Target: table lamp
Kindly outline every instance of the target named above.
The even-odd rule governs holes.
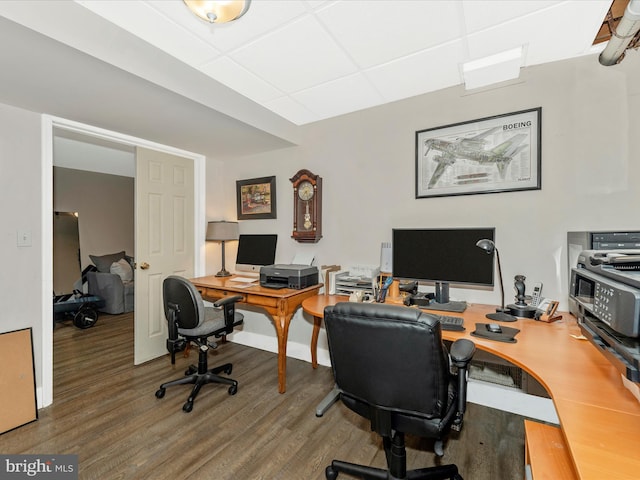
[[[238,222],[216,221],[208,222],[206,237],[206,241],[217,241],[221,242],[222,248],[222,269],[214,276],[219,277],[226,277],[232,274],[225,269],[225,241],[238,240],[239,236]]]
[[[516,321],[518,319],[506,311],[504,303],[504,291],[500,260],[498,250],[492,240],[486,239],[481,239],[476,244],[476,246],[486,251],[487,254],[492,254],[495,250],[495,256],[497,260],[497,264],[500,284],[501,296],[501,307],[496,309],[496,313],[491,313],[486,315],[486,318],[497,321],[510,322]]]

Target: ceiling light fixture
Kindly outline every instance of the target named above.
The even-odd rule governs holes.
[[[217,24],[230,22],[238,19],[246,13],[250,6],[251,0],[183,0],[187,7],[196,15],[200,18],[208,22]]]

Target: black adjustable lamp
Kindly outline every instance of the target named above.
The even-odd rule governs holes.
[[[231,276],[231,273],[226,270],[225,265],[225,241],[236,240],[239,238],[238,222],[214,221],[208,223],[206,235],[206,241],[219,241],[222,245],[222,269],[214,276],[221,277]]]
[[[486,318],[497,321],[510,322],[516,321],[517,318],[509,314],[505,308],[504,299],[504,291],[500,260],[498,250],[492,240],[486,239],[481,239],[476,244],[476,246],[486,251],[487,254],[491,254],[495,252],[497,263],[500,284],[501,296],[501,307],[496,309],[496,313],[491,313],[486,315]]]

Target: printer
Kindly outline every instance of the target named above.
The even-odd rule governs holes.
[[[640,383],[640,250],[585,250],[579,254],[576,267],[572,269],[569,294],[576,306],[574,311],[584,335],[601,350],[606,357],[630,380]]]
[[[260,267],[260,286],[270,288],[280,288],[303,289],[310,286],[318,284],[318,268],[315,266],[291,264],[290,265],[278,264],[265,266]]]

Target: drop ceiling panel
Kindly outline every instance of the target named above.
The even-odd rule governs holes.
[[[288,96],[284,96],[272,101],[265,102],[265,106],[270,109],[275,113],[295,123],[300,125],[313,122],[319,119],[318,115],[314,113],[292,98]]]
[[[450,60],[463,58],[466,46],[462,40],[457,40],[430,50],[425,51],[367,70],[366,75],[381,93],[387,102],[406,98],[417,95],[426,91],[433,91],[462,83],[459,66]]]
[[[496,0],[486,0],[482,1],[474,0],[463,0],[465,30],[469,34],[474,33],[482,30],[517,18],[524,17],[534,12],[545,10],[546,8],[558,5],[559,1],[525,0],[512,1]]]
[[[590,53],[592,43],[583,41],[591,32],[596,31],[599,25],[596,19],[600,14],[605,15],[609,2],[591,1],[581,3],[580,11],[577,17],[574,2],[563,2],[543,10],[505,22],[469,35],[469,55],[471,59],[477,59],[519,46],[525,46],[526,55],[523,61],[523,66],[533,65],[565,59]],[[570,32],[571,34],[559,35],[560,32]]]
[[[374,2],[353,1],[337,2],[317,12],[317,16],[326,28],[361,68],[366,68],[384,63],[449,41],[462,36],[459,3],[448,1],[414,1]]]
[[[384,99],[366,78],[363,74],[358,73],[308,89],[293,95],[293,98],[316,114],[318,118],[328,118],[340,115],[351,111],[363,109],[369,106],[384,103]],[[345,109],[345,105],[349,105],[349,109]]]
[[[202,68],[203,72],[215,78],[222,83],[228,85],[233,85],[234,90],[258,103],[268,102],[284,95],[282,92],[258,76],[244,68],[228,57],[224,56],[208,64]]]
[[[239,64],[287,93],[292,93],[356,72],[355,66],[340,47],[328,34],[314,17],[306,16],[234,52],[230,56]]]

